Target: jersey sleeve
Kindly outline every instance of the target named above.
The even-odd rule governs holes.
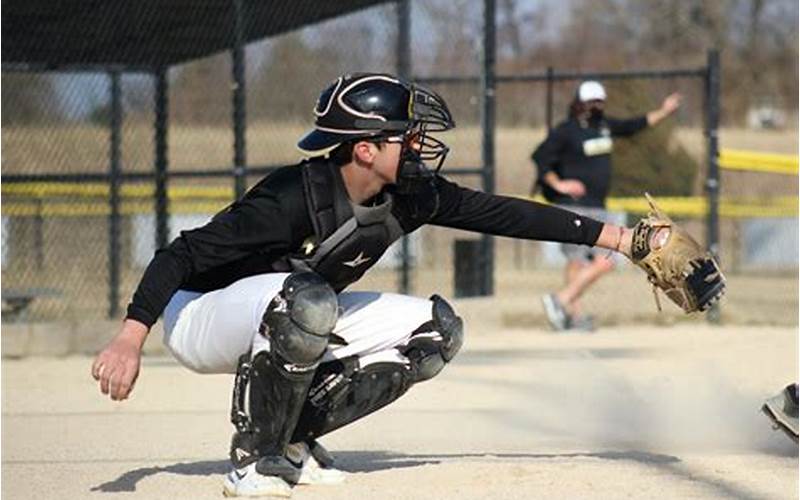
[[[439,209],[428,223],[436,225],[500,236],[538,240],[594,245],[603,226],[602,222],[553,206],[522,199],[491,194],[463,187],[437,176],[437,186],[439,194]]]
[[[644,115],[639,117],[627,119],[616,119],[610,117],[606,119],[612,136],[624,137],[632,135],[646,128],[647,126],[647,119]]]
[[[256,252],[265,252],[289,246],[291,239],[291,229],[279,196],[268,188],[252,193],[218,214],[206,225],[184,232],[168,246],[158,251],[146,269],[127,309],[127,317],[141,322],[149,327],[155,322],[173,295],[191,276],[246,257]]]
[[[534,151],[531,156],[532,161],[537,165],[537,178],[540,183],[546,173],[557,169],[566,143],[566,138],[562,127],[558,127],[550,132],[545,139]]]

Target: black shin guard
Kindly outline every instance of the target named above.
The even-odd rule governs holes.
[[[383,362],[372,364],[362,369],[358,369],[358,359],[354,356],[323,364],[318,370],[291,441],[306,441],[319,437],[365,416],[393,402],[405,393],[412,384],[411,372],[407,366],[401,363]]]
[[[295,428],[320,359],[328,345],[328,337],[334,326],[338,315],[338,304],[335,293],[322,279],[311,273],[300,273],[288,276],[279,295],[271,302],[264,315],[260,333],[270,339],[270,350],[256,353],[251,361],[249,354],[240,359],[234,391],[231,417],[236,429],[231,445],[230,459],[238,469],[257,460],[256,470],[264,474],[288,477],[296,471],[283,456]],[[244,412],[245,394],[249,384],[248,412]]]

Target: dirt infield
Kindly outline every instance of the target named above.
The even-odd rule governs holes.
[[[761,400],[797,377],[797,339],[795,327],[709,327],[700,322],[665,327],[619,326],[588,335],[559,335],[532,329],[470,332],[463,352],[437,379],[413,388],[403,399],[383,411],[322,439],[350,475],[345,485],[295,488],[294,499],[413,498],[459,499],[510,498],[798,498],[798,448],[769,424],[759,411]],[[119,404],[101,398],[89,376],[89,357],[6,359],[2,367],[2,495],[4,499],[153,498],[221,498],[221,479],[227,468],[229,376],[199,376],[179,367],[168,357],[147,356],[132,400]]]

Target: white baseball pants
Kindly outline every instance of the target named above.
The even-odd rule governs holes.
[[[223,289],[202,293],[180,290],[174,294],[164,313],[164,344],[179,362],[190,369],[200,373],[235,373],[239,357],[249,351],[256,352],[269,348],[269,341],[257,333],[264,313],[269,303],[279,292],[288,273],[271,273],[244,278]],[[330,345],[321,362],[358,354],[361,367],[373,362],[387,361],[408,362],[397,349],[408,342],[412,332],[424,323],[432,319],[432,301],[403,295],[373,292],[343,292],[338,295],[340,314],[333,333],[346,341],[347,345]]]

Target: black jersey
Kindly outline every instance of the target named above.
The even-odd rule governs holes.
[[[315,236],[313,214],[309,211],[301,164],[281,168],[264,178],[247,192],[243,198],[223,210],[204,226],[185,231],[168,246],[159,250],[147,268],[127,310],[127,317],[151,326],[164,309],[177,289],[205,292],[223,288],[242,278],[259,274],[285,270],[284,264],[288,256],[303,254],[305,245]],[[602,223],[557,208],[520,199],[490,194],[462,187],[437,175],[432,181],[429,190],[409,195],[393,194],[391,213],[405,235],[425,224],[430,224],[494,235],[592,245],[596,242],[602,228]],[[340,170],[335,169],[336,174],[341,178]]]
[[[538,169],[538,183],[542,186],[543,194],[548,201],[566,205],[597,207],[604,207],[606,198],[609,192],[612,172],[611,155],[613,147],[613,137],[631,135],[647,127],[646,116],[636,118],[621,120],[607,117],[595,126],[575,118],[571,118],[561,123],[549,133],[544,142],[539,145],[532,155]],[[582,198],[576,199],[558,192],[543,181],[544,174],[551,171],[555,172],[561,179],[575,179],[580,181],[586,186],[586,193]]]

